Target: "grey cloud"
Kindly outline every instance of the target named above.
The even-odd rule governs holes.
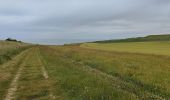
[[[99,0],[61,0],[16,0],[4,0],[6,1],[1,1],[0,6],[0,33],[3,33],[3,37],[7,37],[14,36],[17,38],[46,38],[50,39],[61,38],[80,38],[78,39],[91,38],[102,39],[123,37],[134,36],[142,36],[148,34],[168,33],[170,30],[170,0]]]

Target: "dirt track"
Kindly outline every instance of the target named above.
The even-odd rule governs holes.
[[[30,92],[28,92],[24,90],[35,86],[31,86],[33,81],[37,82],[40,81],[42,82],[40,83],[44,85],[42,85],[36,84],[35,88],[33,88],[27,91],[31,91],[36,90],[37,92],[41,92],[46,90],[45,89],[50,93],[42,98],[47,99],[55,99],[55,97],[52,92],[50,88],[50,84],[51,84],[48,73],[45,68],[45,66],[43,62],[43,59],[40,54],[38,48],[33,48],[28,51],[29,52],[25,52],[22,54],[19,55],[24,55],[26,56],[22,59],[18,59],[21,60],[17,62],[21,62],[18,66],[18,71],[17,69],[16,73],[12,79],[10,85],[9,84],[8,88],[5,93],[4,100],[8,100],[23,99],[27,99],[27,96],[24,95],[24,93],[28,93]],[[25,79],[29,79],[29,82],[25,83],[27,82],[23,81],[23,77]],[[3,65],[6,66],[10,66],[9,62]],[[31,98],[31,95],[35,95],[30,93],[29,95]],[[37,80],[34,80],[35,76],[36,78],[37,76]],[[39,77],[43,77],[45,79],[38,78]],[[32,99],[36,99],[36,97],[32,97]],[[31,84],[28,83],[31,82]],[[48,86],[45,85],[48,84]],[[23,98],[20,98],[21,97]]]

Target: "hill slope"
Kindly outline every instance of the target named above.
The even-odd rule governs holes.
[[[111,40],[99,41],[94,42],[96,43],[107,43],[120,42],[138,42],[151,41],[170,41],[170,34],[165,34],[163,35],[151,35],[144,37],[130,38],[125,39]]]

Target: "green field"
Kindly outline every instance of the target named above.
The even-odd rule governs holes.
[[[154,41],[170,41],[170,34],[163,34],[159,35],[150,35],[143,37],[130,38],[122,39],[118,39],[114,40],[116,39],[113,40],[109,40],[97,41],[94,43],[113,43],[128,42],[139,42]]]
[[[4,62],[0,65],[0,100],[169,100],[170,98],[170,54],[170,42],[144,42],[122,43],[104,43],[100,44],[94,43],[87,43],[79,45],[55,46],[45,46],[41,45],[37,46],[30,46],[13,56],[11,60]],[[0,52],[5,51],[5,49]],[[11,52],[13,51],[11,48]]]
[[[170,41],[158,41],[154,42],[126,42],[122,43],[124,42],[120,43],[85,43],[80,46],[82,47],[96,49],[104,50],[109,51],[127,52],[132,53],[144,53],[149,54],[164,55],[170,55]]]

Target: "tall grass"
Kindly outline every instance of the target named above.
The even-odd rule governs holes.
[[[40,48],[41,54],[47,63],[46,66],[47,71],[48,71],[50,76],[52,80],[55,80],[55,84],[57,84],[53,87],[54,91],[61,91],[60,94],[64,96],[64,100],[109,100],[115,99],[120,100],[126,99],[127,100],[137,99],[135,95],[121,89],[113,87],[113,85],[111,81],[97,73],[91,72],[93,71],[83,70],[83,66],[81,66],[78,64],[74,63],[71,59],[67,59],[67,52],[63,52],[59,50],[54,50],[50,48],[46,47],[42,47]]]
[[[11,60],[11,58],[15,55],[16,55],[22,51],[30,47],[30,45],[25,43],[12,42],[6,41],[0,41],[0,64],[1,64],[9,60]]]
[[[170,89],[169,78],[168,78],[170,74],[169,70],[170,62],[169,63],[170,57],[166,56],[161,56],[142,54],[125,53],[111,52],[97,50],[91,49],[80,48],[79,46],[65,46],[57,47],[51,46],[49,50],[47,47],[41,49],[42,54],[46,59],[48,65],[47,69],[51,72],[51,74],[55,80],[59,80],[59,84],[62,90],[71,97],[77,97],[77,95],[86,95],[82,93],[83,87],[88,87],[89,84],[92,90],[92,85],[94,89],[100,89],[96,91],[89,90],[89,95],[86,94],[87,97],[92,97],[97,100],[98,99],[94,97],[100,97],[104,95],[110,96],[113,98],[115,95],[112,94],[122,94],[122,97],[132,97],[132,95],[140,99],[159,99],[164,98],[169,99],[170,95]],[[89,80],[102,80],[94,83],[88,83]],[[123,94],[118,91],[122,91],[122,90],[128,94]],[[102,84],[103,87],[97,84]],[[110,90],[107,88],[113,88]],[[104,94],[100,91],[104,91]],[[111,91],[109,93],[105,91]],[[82,96],[78,99],[83,98]],[[115,91],[114,89],[119,90]],[[68,91],[73,90],[70,92]]]

